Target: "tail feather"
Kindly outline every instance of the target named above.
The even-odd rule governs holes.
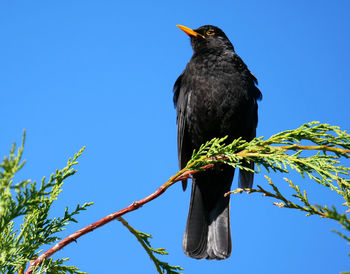
[[[199,188],[194,181],[192,185],[191,199],[189,209],[189,211],[186,228],[183,239],[183,249],[186,255],[194,258],[201,259],[206,257],[208,225],[206,215],[207,215],[203,205],[202,196]]]
[[[221,260],[229,257],[231,252],[230,216],[229,215],[229,197],[224,197],[225,193],[230,190],[234,171],[231,167],[224,167],[225,172],[221,169],[219,172],[209,171],[196,175],[192,183],[192,190],[189,211],[185,233],[183,239],[183,249],[186,255],[198,259],[214,259]]]
[[[232,247],[231,240],[230,221],[229,206],[228,202],[225,208],[221,213],[215,211],[220,207],[215,208],[213,212],[210,213],[210,217],[211,221],[208,228],[208,243],[212,243],[207,245],[207,255],[208,253],[207,259],[215,259],[219,260],[228,258],[230,256]]]

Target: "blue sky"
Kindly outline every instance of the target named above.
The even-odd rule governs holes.
[[[28,162],[17,178],[30,178],[37,181],[64,166],[68,158],[83,146],[87,147],[79,162],[77,174],[65,183],[63,192],[53,211],[53,215],[62,215],[66,204],[72,208],[78,203],[94,201],[95,205],[80,215],[78,224],[72,224],[62,237],[81,228],[150,194],[177,171],[176,116],[172,101],[172,86],[177,77],[181,73],[192,54],[188,37],[174,25],[179,24],[194,28],[207,24],[217,25],[223,29],[234,45],[237,52],[258,79],[263,98],[259,106],[259,122],[257,135],[267,137],[280,131],[297,127],[306,122],[316,120],[349,129],[350,21],[350,3],[345,1],[178,1],[174,2],[160,1],[1,1],[0,6],[1,59],[0,66],[0,114],[1,118],[0,151],[1,157],[5,156],[13,141],[20,142],[23,129],[28,133],[24,156]],[[273,200],[256,195],[236,195],[231,199],[231,214],[233,249],[230,259],[223,261],[199,261],[188,258],[183,254],[181,244],[187,216],[190,191],[183,193],[180,185],[175,185],[158,199],[125,217],[136,229],[153,234],[153,247],[165,247],[170,255],[161,259],[185,268],[184,273],[336,273],[350,269],[347,243],[329,229],[338,229],[338,223],[314,217],[305,217],[302,213],[273,206]],[[70,257],[70,263],[90,273],[156,273],[146,253],[120,223],[116,221],[85,236],[56,254],[55,258]],[[332,204],[341,202],[333,193],[329,194],[309,180],[291,176],[294,182],[308,189],[311,201],[322,204]],[[274,176],[274,181],[284,190],[289,191],[281,176]],[[255,185],[268,185],[262,175],[256,175]]]

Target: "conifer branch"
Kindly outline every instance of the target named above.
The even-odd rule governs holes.
[[[27,264],[28,260],[38,257],[38,249],[43,245],[49,245],[55,242],[60,238],[54,234],[65,229],[66,225],[71,222],[77,222],[74,217],[82,211],[86,209],[92,203],[87,203],[82,206],[78,205],[75,210],[70,211],[66,208],[63,217],[49,218],[49,211],[53,203],[57,198],[62,189],[63,181],[77,172],[72,167],[77,164],[77,158],[83,153],[84,148],[74,155],[73,159],[69,159],[65,168],[56,171],[48,180],[44,177],[39,186],[35,181],[25,180],[18,183],[14,183],[15,174],[23,167],[25,162],[22,159],[25,137],[25,131],[23,135],[22,145],[18,149],[16,154],[16,144],[11,147],[9,158],[7,156],[0,165],[0,266],[1,272],[8,273],[23,273]],[[48,266],[57,273],[82,273],[76,267],[63,265],[67,259],[52,260],[51,259],[45,262],[45,266]],[[24,222],[17,226],[21,216]],[[16,226],[20,228],[15,231],[15,220]]]
[[[179,266],[172,266],[167,263],[161,261],[153,254],[168,255],[164,248],[160,248],[156,249],[152,248],[149,239],[153,237],[149,234],[148,234],[138,231],[131,226],[129,224],[124,218],[120,217],[116,219],[118,219],[134,236],[135,236],[140,243],[141,245],[146,251],[150,258],[153,262],[154,263],[158,273],[162,274],[166,271],[167,274],[178,274],[180,273],[176,271],[178,270],[182,270],[184,269]]]
[[[226,138],[214,139],[201,146],[198,151],[194,151],[191,159],[184,169],[180,170],[158,189],[153,193],[145,198],[134,202],[125,208],[113,213],[67,237],[44,253],[31,263],[26,273],[31,273],[34,267],[39,265],[53,254],[71,242],[99,227],[128,213],[137,209],[161,195],[171,186],[178,181],[190,178],[195,173],[204,171],[218,164],[227,164],[245,170],[253,172],[260,172],[262,167],[269,171],[288,173],[290,169],[294,169],[303,177],[307,176],[316,182],[335,191],[344,197],[346,206],[350,206],[350,195],[349,197],[350,180],[342,177],[349,176],[350,168],[340,165],[340,157],[350,158],[350,135],[336,127],[312,122],[303,125],[297,129],[285,131],[272,136],[264,141],[261,137],[248,142],[238,139],[229,144],[225,144]],[[276,186],[272,184],[273,192],[269,192],[259,186],[259,190],[249,190],[250,193],[255,192],[263,193],[267,196],[279,199],[283,202],[276,205],[283,207],[295,208],[305,211],[309,214],[320,214],[336,215],[342,226],[348,229],[348,219],[346,215],[337,214],[335,208],[330,210],[309,204],[306,194],[302,194],[297,187],[290,182],[291,187],[296,191],[295,197],[299,198],[303,206],[291,202],[281,194]],[[254,171],[242,165],[242,159],[255,162],[258,170]],[[316,154],[309,156],[302,156],[303,151],[316,150]],[[305,141],[313,143],[311,145],[300,144]]]
[[[25,273],[31,273],[33,267],[42,263],[43,261],[62,248],[85,234],[118,218],[129,212],[133,211],[163,194],[168,188],[178,181],[190,178],[194,174],[205,170],[211,168],[216,164],[224,163],[242,169],[250,170],[241,164],[241,160],[244,158],[249,161],[254,161],[257,165],[260,172],[260,165],[269,170],[278,171],[284,173],[288,172],[288,166],[300,173],[303,177],[307,175],[313,180],[342,194],[342,190],[333,183],[339,180],[338,174],[349,175],[350,168],[339,165],[338,159],[342,156],[346,158],[350,158],[350,137],[346,132],[342,131],[337,127],[312,122],[306,124],[295,130],[284,131],[271,137],[265,141],[261,138],[257,138],[249,142],[238,139],[227,145],[225,143],[226,138],[214,139],[201,146],[198,151],[193,153],[192,157],[185,168],[179,171],[164,184],[153,193],[145,198],[134,202],[125,208],[113,213],[90,225],[72,234],[42,254],[34,261],[30,263],[30,266]],[[249,193],[256,192],[264,193],[265,196],[273,197],[282,200],[283,204],[276,204],[282,207],[296,208],[301,210],[306,211],[310,214],[324,214],[319,207],[316,212],[317,207],[306,207],[299,206],[287,200],[270,181],[270,185],[272,186],[275,193],[269,192],[258,186],[259,190],[247,190]],[[323,151],[323,156],[319,153],[308,157],[301,157],[301,153],[306,150],[310,150]],[[345,187],[347,192],[350,184],[348,179],[342,179],[342,187]],[[317,145],[301,145],[300,141],[310,141]],[[305,197],[300,194],[297,188],[290,182],[291,187],[297,191],[298,198]],[[333,152],[334,156],[327,155],[327,152]],[[288,154],[289,151],[298,151],[293,154]],[[306,199],[300,201],[307,203]],[[335,213],[329,211],[329,214]]]
[[[160,196],[162,194],[171,186],[175,183],[186,178],[189,178],[193,174],[212,167],[214,164],[206,165],[197,170],[189,170],[190,167],[196,163],[196,162],[179,171],[153,193],[150,195],[138,201],[135,201],[128,206],[97,221],[79,230],[65,238],[45,252],[43,253],[34,260],[30,262],[28,269],[24,273],[28,274],[32,273],[34,267],[41,264],[42,262],[50,257],[55,253],[72,242],[76,242],[78,238],[114,220],[119,218],[125,214],[135,210],[141,207],[145,204]],[[202,157],[199,161],[203,161]]]
[[[283,178],[295,192],[292,196],[298,199],[302,203],[295,203],[289,198],[282,194],[276,185],[272,182],[271,178],[265,175],[265,178],[268,180],[269,184],[272,188],[272,192],[267,190],[263,188],[259,185],[257,185],[257,189],[252,189],[246,188],[244,189],[240,188],[227,192],[224,196],[245,192],[248,194],[255,193],[261,193],[264,197],[268,197],[276,199],[282,202],[274,202],[272,203],[280,208],[284,208],[295,209],[306,212],[306,216],[317,215],[323,218],[331,219],[337,221],[341,224],[343,228],[350,232],[350,220],[346,213],[349,213],[349,206],[348,202],[349,194],[349,189],[343,184],[341,178],[338,182],[340,188],[343,192],[342,195],[346,202],[342,205],[348,208],[343,214],[339,213],[337,209],[333,205],[330,209],[328,206],[323,206],[316,204],[312,205],[309,200],[308,196],[305,190],[301,191],[299,186],[294,184],[292,181],[286,178]],[[331,230],[335,232],[350,243],[350,237],[347,236],[335,230]]]

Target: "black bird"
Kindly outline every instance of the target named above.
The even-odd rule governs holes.
[[[177,110],[178,155],[180,168],[183,168],[190,159],[194,149],[198,149],[201,145],[215,137],[223,137],[228,135],[227,143],[241,137],[245,140],[249,141],[255,137],[258,118],[257,113],[257,100],[262,99],[262,94],[256,86],[257,80],[234,50],[234,47],[221,29],[211,25],[206,25],[194,30],[178,24],[179,28],[189,35],[194,53],[182,74],[177,79],[174,86],[174,103]],[[235,170],[229,165],[220,165],[204,172],[195,174],[193,178],[190,205],[186,228],[183,239],[183,248],[186,255],[198,259],[225,259],[229,257],[231,252],[231,240],[229,206],[229,196],[224,198],[224,194],[230,190]],[[253,183],[253,173],[245,171],[240,171],[239,186],[243,188],[251,188]],[[254,168],[254,163],[244,163],[247,167]],[[183,189],[186,189],[187,181],[182,181]]]

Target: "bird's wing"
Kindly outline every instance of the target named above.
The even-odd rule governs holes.
[[[175,82],[173,89],[174,97],[173,95],[173,100],[175,108],[177,108],[177,104],[179,97],[181,87],[182,79],[182,78],[184,74],[184,72],[182,72],[180,76],[179,76]]]
[[[192,154],[192,149],[190,145],[190,140],[188,137],[186,123],[186,112],[188,96],[187,95],[186,88],[182,84],[182,79],[184,72],[178,77],[175,83],[173,88],[174,96],[173,101],[174,99],[174,104],[177,109],[177,135],[178,153],[179,165],[181,169],[185,167],[187,163],[190,159]],[[187,186],[187,179],[181,182],[184,190],[185,190]]]
[[[250,80],[252,84],[251,88],[249,90],[251,96],[256,100],[261,100],[262,98],[262,94],[260,90],[258,89],[257,84],[258,86],[258,81],[254,74],[250,72],[250,71],[247,66],[240,57],[236,54],[235,53],[233,62],[236,66],[236,69],[240,72],[246,75],[247,78],[250,79]]]
[[[253,100],[253,106],[252,104],[253,111],[253,115],[250,120],[250,125],[248,128],[252,129],[250,131],[248,130],[243,137],[246,141],[251,141],[256,135],[256,129],[258,121],[258,117],[257,110],[258,108],[257,101],[262,99],[262,94],[257,86],[258,82],[257,78],[251,73],[247,66],[238,55],[234,55],[234,59],[233,62],[237,69],[245,78],[249,80],[248,94]],[[254,173],[244,170],[240,170],[239,181],[239,188],[251,188],[253,184]],[[243,166],[254,170],[254,163],[252,162],[243,161]]]
[[[254,177],[254,173],[246,170],[241,169],[239,173],[239,179],[238,184],[239,188],[252,188],[253,184]],[[255,108],[255,115],[254,122],[255,126],[251,129],[250,135],[245,136],[245,140],[249,141],[256,137],[256,128],[258,116],[257,115],[257,105],[255,100],[256,107]],[[254,170],[254,162],[250,161],[250,162],[243,160],[242,163],[243,166],[248,168],[252,170]]]

